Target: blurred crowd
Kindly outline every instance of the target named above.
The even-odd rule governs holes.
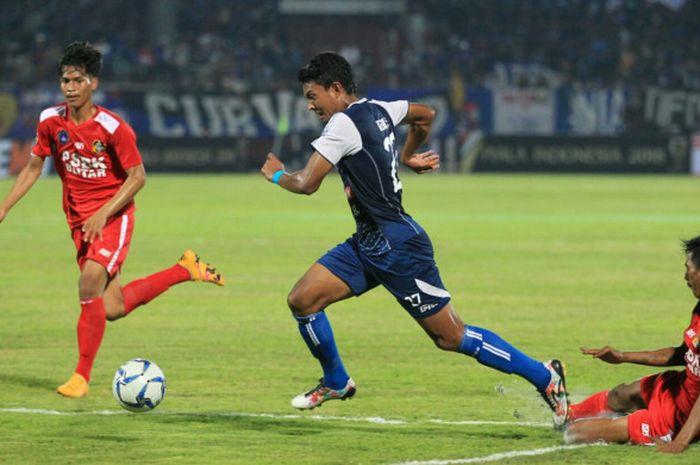
[[[572,82],[601,87],[653,85],[668,88],[700,90],[700,0],[406,0],[404,13],[336,15],[290,14],[279,11],[279,0],[171,0],[167,1],[121,0],[28,0],[0,2],[0,88],[29,88],[56,84],[56,64],[65,45],[75,40],[90,40],[105,53],[103,81],[119,88],[163,88],[196,91],[220,90],[238,92],[294,86],[297,69],[319,50],[339,50],[354,65],[360,90],[373,86],[444,87],[456,76],[467,85],[495,83],[522,87],[551,86]]]

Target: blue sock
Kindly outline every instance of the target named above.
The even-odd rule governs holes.
[[[318,359],[322,367],[324,375],[323,384],[333,389],[341,389],[345,386],[349,378],[338,352],[334,338],[332,329],[324,311],[321,311],[314,314],[296,318],[299,326],[299,330],[303,338],[314,357]]]
[[[491,331],[475,326],[465,325],[464,337],[460,345],[459,351],[474,358],[482,364],[508,374],[514,373],[526,379],[541,392],[548,386],[551,376],[549,371],[542,362],[531,358],[515,348]]]

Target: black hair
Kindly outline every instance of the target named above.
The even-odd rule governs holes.
[[[64,54],[58,64],[58,74],[62,75],[65,67],[70,66],[84,70],[87,74],[95,77],[99,77],[102,66],[102,53],[88,42],[74,42],[68,45],[64,50]]]
[[[697,268],[700,268],[700,236],[687,240],[682,241],[686,255],[690,256],[693,262]]]
[[[333,82],[339,82],[348,94],[353,95],[356,91],[356,86],[354,81],[351,67],[345,58],[338,54],[333,52],[323,52],[314,56],[307,65],[300,69],[298,73],[298,81],[303,84],[313,81],[321,85],[326,89],[330,87]]]

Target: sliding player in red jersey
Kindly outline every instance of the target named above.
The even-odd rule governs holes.
[[[80,269],[79,292],[81,312],[77,327],[79,359],[74,373],[66,383],[58,387],[57,392],[68,397],[82,397],[88,393],[91,370],[104,333],[106,321],[119,319],[161,294],[174,284],[189,280],[210,282],[223,286],[224,280],[214,268],[202,262],[193,251],[187,250],[175,265],[122,287],[119,281],[119,273],[127,255],[134,227],[134,196],[144,185],[146,176],[133,129],[117,115],[93,103],[93,92],[97,89],[102,62],[102,54],[87,42],[76,42],[68,46],[58,66],[61,90],[66,99],[64,103],[44,110],[41,114],[31,158],[0,205],[0,223],[8,212],[30,189],[41,174],[45,158],[53,156],[56,170],[63,183],[63,206],[77,251],[77,261]]]
[[[684,370],[671,370],[647,376],[628,384],[621,384],[610,390],[601,391],[570,407],[569,418],[572,422],[567,429],[566,437],[569,442],[593,442],[601,440],[611,442],[631,442],[635,444],[657,444],[658,451],[672,453],[682,453],[691,442],[697,440],[700,434],[700,338],[700,301],[692,312],[689,326],[685,329],[681,345],[650,351],[632,352],[620,351],[609,346],[599,349],[582,348],[583,353],[611,364],[630,363],[652,366],[685,366]],[[700,236],[684,242],[686,255],[686,268],[685,279],[695,298],[700,299]]]

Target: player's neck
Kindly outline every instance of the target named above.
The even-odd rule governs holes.
[[[69,106],[69,116],[72,122],[77,125],[83,123],[87,121],[93,117],[97,111],[97,107],[93,103],[91,100],[79,107],[73,107]]]

